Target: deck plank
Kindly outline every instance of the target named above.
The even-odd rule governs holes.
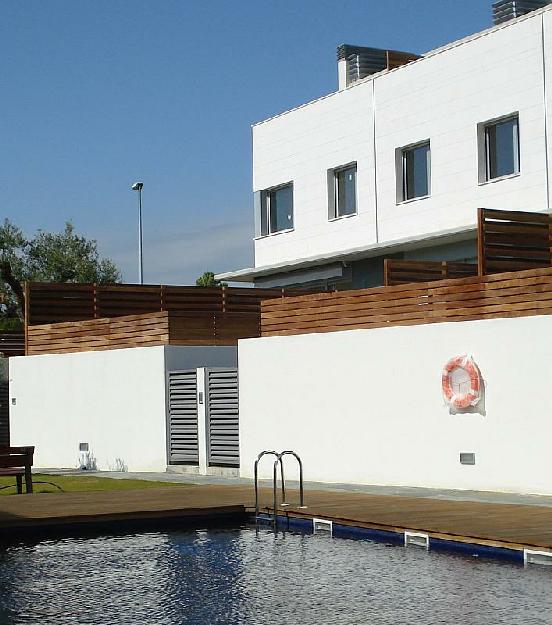
[[[552,507],[540,505],[489,503],[338,491],[308,490],[305,495],[307,509],[301,510],[293,504],[283,510],[291,515],[326,518],[347,524],[399,530],[409,529],[423,531],[435,536],[444,536],[486,544],[507,545],[513,548],[525,546],[552,549]],[[39,494],[0,497],[0,536],[17,536],[19,530],[55,525],[61,528],[66,524],[92,525],[99,523],[158,518],[212,517],[223,514],[242,514],[246,511],[253,511],[254,501],[253,487],[246,485],[233,486],[221,485],[193,485],[180,488],[175,487],[142,490]],[[272,490],[262,488],[261,492],[261,510],[272,511]],[[297,501],[299,495],[294,491],[289,491],[289,501]]]

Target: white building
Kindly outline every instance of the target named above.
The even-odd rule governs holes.
[[[547,95],[552,87],[552,9],[545,7],[432,51],[411,62],[356,79],[370,71],[402,61],[400,54],[372,49],[339,46],[339,90],[253,126],[253,187],[255,198],[255,267],[217,275],[221,279],[253,282],[259,286],[306,284],[359,288],[382,284],[383,257],[435,260],[474,260],[476,212],[477,207],[541,211],[550,210],[550,140],[551,104]],[[508,0],[507,4],[513,16],[519,0]],[[379,64],[373,60],[379,53],[385,62]],[[545,2],[523,2],[533,7]]]

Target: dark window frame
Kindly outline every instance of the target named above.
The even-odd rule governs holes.
[[[489,182],[503,178],[519,175],[521,173],[520,156],[520,144],[519,113],[515,113],[482,123],[482,136],[479,141],[483,141],[484,163],[484,176],[482,182]],[[499,126],[510,122],[515,122],[511,145],[513,166],[512,170],[504,173],[497,173],[498,164],[496,128]],[[492,136],[494,131],[494,137]]]
[[[331,191],[333,198],[330,208],[330,220],[353,216],[358,214],[358,190],[357,177],[358,169],[357,162],[351,162],[345,165],[337,167],[331,170],[333,183]],[[354,170],[354,212],[345,212],[340,205],[339,197],[340,187],[339,176],[351,170]]]
[[[260,236],[263,237],[275,234],[289,232],[294,230],[294,186],[292,181],[290,181],[261,191],[261,195]],[[273,212],[272,206],[275,201],[275,196],[277,192],[287,188],[291,188],[291,227],[277,229],[277,217]]]
[[[422,199],[430,197],[431,193],[431,141],[428,139],[400,148],[400,178],[401,182],[400,191],[399,203]],[[421,148],[427,148],[426,157],[426,186],[425,193],[417,192],[415,188],[410,187],[416,183],[413,177],[413,172],[409,172],[409,165],[414,166],[414,161],[409,162],[409,155]]]

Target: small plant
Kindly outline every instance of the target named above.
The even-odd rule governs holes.
[[[117,472],[128,472],[128,467],[127,465],[122,458],[116,457],[113,465],[109,465],[109,469],[112,471]]]
[[[78,458],[77,463],[79,469],[85,471],[97,471],[97,460],[91,450],[87,452],[81,452]]]

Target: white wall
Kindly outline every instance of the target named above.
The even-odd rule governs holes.
[[[194,347],[161,346],[76,353],[18,357],[10,359],[10,397],[16,399],[16,405],[11,406],[10,422],[12,445],[35,445],[35,467],[77,467],[79,443],[87,442],[97,459],[99,470],[114,469],[116,457],[122,459],[130,471],[164,471],[166,467],[166,396],[165,371],[210,366],[235,366],[236,347]]]
[[[255,246],[255,265],[259,266],[298,257],[311,256],[332,250],[375,243],[374,180],[372,106],[372,84],[366,83],[353,90],[343,91],[253,127],[253,186],[255,191],[292,181],[294,185],[294,231],[272,235],[257,240]],[[357,217],[328,221],[327,170],[353,162],[357,161],[357,187],[359,211]]]
[[[508,491],[552,494],[552,316],[438,324],[243,340],[239,342],[241,475],[251,477],[256,454],[265,449],[293,449],[299,453],[305,465],[305,479],[317,481]],[[471,352],[485,380],[485,414],[450,414],[441,393],[441,370],[450,357]],[[459,464],[459,452],[476,452],[476,466]],[[262,473],[269,478],[271,464],[267,460]]]
[[[253,126],[253,186],[255,192],[292,180],[294,184],[294,231],[260,238],[255,241],[255,267],[343,251],[376,242],[376,188],[378,241],[384,243],[411,236],[433,234],[474,224],[478,207],[545,211],[548,206],[548,178],[546,169],[545,118],[542,29],[544,24],[548,91],[552,89],[549,73],[552,65],[552,11],[543,11],[515,21],[429,54],[423,59],[355,85]],[[477,123],[519,111],[521,162],[521,176],[484,184],[478,184]],[[431,197],[401,204],[396,203],[395,149],[427,138],[431,141]],[[328,222],[326,170],[352,161],[358,162],[358,216]],[[549,125],[552,118],[550,97],[548,104]],[[374,182],[374,163],[377,167],[377,186]],[[375,101],[375,152],[373,134],[374,120]]]

